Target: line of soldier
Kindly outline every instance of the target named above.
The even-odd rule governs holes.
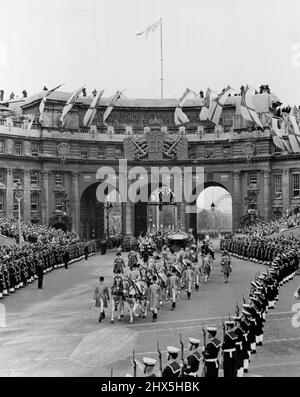
[[[256,354],[257,346],[263,346],[264,324],[268,310],[273,309],[278,300],[280,287],[294,277],[298,268],[299,261],[296,250],[291,250],[287,255],[280,254],[275,257],[271,265],[266,272],[260,272],[251,282],[251,289],[248,302],[243,298],[241,314],[237,302],[236,309],[236,315],[222,323],[223,331],[223,342],[217,336],[217,327],[213,326],[204,328],[202,327],[204,348],[200,350],[200,339],[189,337],[189,354],[184,359],[184,346],[180,336],[180,348],[172,346],[167,346],[167,364],[163,369],[161,350],[157,348],[158,353],[159,371],[156,375],[156,369],[157,359],[144,356],[142,365],[133,356],[134,377],[137,373],[137,363],[146,377],[154,377],[158,376],[167,378],[188,377],[219,377],[220,363],[222,361],[224,377],[241,377],[248,371],[251,355]]]
[[[62,243],[54,243],[48,242],[47,244],[39,243],[35,243],[24,245],[20,248],[16,246],[4,247],[0,250],[0,299],[31,283],[38,278],[38,287],[40,290],[43,286],[43,275],[54,269],[64,266],[68,269],[68,264],[80,259],[99,249],[97,241],[84,242],[79,241],[78,237],[74,239],[67,239]]]

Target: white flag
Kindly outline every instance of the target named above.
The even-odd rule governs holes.
[[[174,115],[174,119],[175,125],[179,125],[182,124],[189,122],[189,120],[182,110],[182,107],[188,95],[191,91],[187,88],[186,90],[180,99],[178,104],[175,110]]]
[[[254,108],[253,99],[253,94],[250,90],[248,86],[247,85],[245,90],[242,94],[241,101],[241,106],[240,108],[242,117],[246,120],[258,125],[259,127],[263,128],[263,127],[257,113],[256,112]]]
[[[55,91],[62,86],[62,84],[52,89],[47,91],[44,96],[39,106],[39,110],[40,114],[39,118],[39,122],[42,123],[43,119],[43,114],[47,98],[51,93]]]
[[[211,89],[209,88],[207,88],[207,90],[203,105],[201,109],[199,117],[201,121],[204,121],[208,119],[209,110],[211,103]]]
[[[83,122],[84,127],[88,126],[89,127],[90,127],[95,116],[97,112],[97,107],[104,92],[104,90],[100,90],[95,96],[89,108],[85,114]]]
[[[106,109],[103,116],[103,124],[107,126],[109,126],[106,123],[106,119],[108,118],[114,107],[119,98],[121,97],[122,93],[122,92],[118,90],[112,99],[110,103]]]
[[[27,138],[31,130],[35,117],[35,115],[33,114],[29,114],[28,116],[27,114],[28,120],[28,121],[26,133],[26,138]]]
[[[143,31],[139,33],[135,34],[138,36],[144,36],[146,39],[147,37],[149,33],[149,32],[153,32],[154,31],[159,27],[160,27],[162,23],[162,19],[161,17],[158,21],[153,24]]]
[[[208,120],[212,121],[214,124],[218,125],[223,108],[224,105],[231,91],[231,87],[229,85],[225,90],[225,91],[221,93],[215,98],[211,101],[211,104],[208,113]]]
[[[79,96],[85,86],[83,86],[77,90],[71,95],[63,109],[62,114],[60,120],[63,127],[65,124],[65,117],[70,110],[71,110]]]

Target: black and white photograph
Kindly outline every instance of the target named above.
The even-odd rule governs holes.
[[[233,386],[242,377],[254,385],[258,378],[300,378],[300,4],[299,0],[109,0],[0,0],[0,378],[66,379],[98,380],[97,391],[135,394],[138,389],[153,392],[201,392],[202,385],[217,385],[217,380],[205,381],[198,378],[230,378]]]

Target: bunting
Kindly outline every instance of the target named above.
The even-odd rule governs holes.
[[[63,84],[60,85],[52,89],[47,91],[42,99],[40,104],[39,107],[39,111],[40,115],[39,118],[39,122],[42,123],[43,121],[43,115],[47,99],[48,96],[62,86]]]
[[[178,104],[175,110],[174,115],[174,119],[175,125],[179,125],[181,124],[188,123],[189,122],[189,118],[186,115],[182,110],[182,107],[187,97],[191,91],[191,90],[187,88],[184,93],[180,99]]]
[[[241,97],[241,106],[240,108],[242,117],[247,121],[251,122],[258,125],[260,128],[264,128],[263,127],[257,113],[254,108],[253,99],[253,94],[250,90],[248,86],[246,86],[246,88]]]
[[[63,109],[62,114],[60,120],[63,127],[65,124],[65,117],[70,110],[72,109],[80,94],[85,86],[82,86],[82,87],[78,89],[71,95]]]
[[[101,98],[104,92],[104,90],[100,90],[95,96],[89,108],[85,114],[83,121],[84,128],[85,127],[90,127],[97,112],[97,108]]]
[[[204,121],[208,119],[208,114],[211,103],[211,90],[212,89],[208,88],[207,89],[203,105],[200,112],[199,117],[201,121]]]
[[[208,113],[208,120],[209,120],[218,126],[223,107],[232,89],[229,85],[226,89],[215,98],[211,101],[211,104]]]
[[[107,126],[106,121],[113,109],[116,103],[119,99],[121,96],[123,91],[120,91],[118,90],[111,100],[110,104],[109,104],[104,113],[103,118],[103,124],[108,127],[108,124]]]

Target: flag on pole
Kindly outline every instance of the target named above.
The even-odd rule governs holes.
[[[211,101],[211,104],[208,113],[208,120],[212,121],[214,124],[218,125],[223,108],[232,88],[229,85],[226,89],[215,98]]]
[[[111,100],[110,104],[109,104],[104,113],[103,118],[103,124],[107,126],[108,126],[105,121],[109,116],[113,109],[116,103],[121,96],[123,92],[118,90]]]
[[[278,118],[272,117],[271,124],[272,139],[275,146],[276,146],[282,150],[289,152],[287,153],[292,153],[293,151],[290,145],[290,143],[283,138],[283,133],[282,129],[279,129],[278,124]]]
[[[212,89],[208,88],[207,89],[203,105],[200,112],[199,117],[201,121],[204,121],[208,119],[208,114],[211,103],[211,90]]]
[[[71,110],[78,98],[80,94],[85,86],[82,86],[82,87],[78,89],[71,95],[63,109],[62,114],[60,120],[63,127],[65,124],[65,117],[70,110]]]
[[[35,117],[35,115],[34,114],[30,114],[26,117],[28,117],[28,122],[26,132],[26,138],[27,138],[31,130]]]
[[[84,127],[90,127],[97,112],[97,108],[101,98],[104,92],[104,90],[100,90],[95,96],[89,108],[85,114],[83,122]]]
[[[60,85],[52,89],[47,91],[44,96],[39,106],[39,110],[40,114],[39,118],[39,122],[42,123],[43,119],[43,114],[46,103],[47,98],[51,93],[55,91],[63,85],[63,84]]]
[[[155,31],[159,26],[160,28],[162,23],[162,19],[161,17],[158,21],[153,24],[143,31],[139,33],[135,34],[138,36],[144,36],[144,38],[148,38],[147,37],[149,33]]]
[[[178,125],[183,124],[189,122],[189,120],[185,113],[182,111],[182,107],[188,95],[191,91],[187,88],[184,93],[180,99],[178,104],[175,110],[174,115],[174,119],[175,125]]]
[[[257,113],[256,112],[254,108],[253,99],[253,93],[251,93],[250,89],[247,85],[246,88],[241,97],[241,105],[240,110],[241,108],[241,114],[244,119],[258,125],[260,128],[264,128],[263,127]]]

